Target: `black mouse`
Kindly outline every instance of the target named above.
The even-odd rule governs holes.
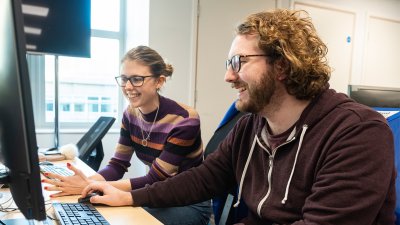
[[[78,203],[88,204],[99,205],[101,204],[94,204],[90,202],[90,198],[93,196],[99,195],[103,195],[101,193],[97,192],[94,192],[87,194],[86,197],[79,197],[78,199]]]

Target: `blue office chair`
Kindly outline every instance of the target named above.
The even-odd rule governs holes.
[[[396,206],[395,210],[396,218],[396,225],[400,225],[400,108],[389,108],[377,107],[373,107],[376,111],[381,112],[381,113],[387,111],[396,112],[398,112],[386,118],[389,125],[393,133],[394,138],[395,154],[395,164],[397,173],[396,186]]]
[[[397,172],[396,187],[396,207],[395,211],[396,217],[396,225],[400,225],[400,112],[397,113],[387,118],[388,123],[392,130],[394,136],[395,148],[395,163]],[[386,109],[387,111],[392,110],[390,109]]]
[[[235,188],[220,196],[213,198],[212,202],[214,217],[215,224],[219,225],[232,224],[237,223],[241,219],[247,216],[247,207],[243,201],[241,201],[238,207],[234,208],[232,206],[233,202],[237,200],[237,188]],[[230,107],[223,118],[207,145],[205,149],[205,158],[209,154],[215,151],[220,143],[227,135],[231,130],[236,123],[238,119],[242,117],[245,113],[238,111],[235,106],[235,101]]]

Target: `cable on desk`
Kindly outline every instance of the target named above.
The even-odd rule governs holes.
[[[51,201],[52,200],[46,200],[45,203],[46,206],[50,205],[50,207],[47,207],[46,210],[46,217],[53,221],[58,221],[56,222],[60,221],[56,218],[53,218],[53,217],[49,215],[48,210],[51,210],[49,209],[53,208]]]
[[[2,221],[2,219],[10,213],[13,212],[18,212],[19,210],[19,209],[14,207],[10,207],[12,203],[14,202],[9,200],[13,198],[11,198],[6,201],[7,202],[0,203],[0,212],[4,212],[5,214],[1,216],[0,221]],[[8,206],[4,207],[3,205],[7,203],[9,202]]]
[[[10,195],[10,199],[9,197],[6,201],[0,203],[0,212],[5,212],[5,213],[17,211],[19,209],[15,207],[10,207],[13,203],[14,202],[12,197]],[[6,206],[4,205],[9,204]]]

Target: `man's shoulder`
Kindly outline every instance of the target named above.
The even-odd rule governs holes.
[[[347,102],[345,103],[340,105],[339,108],[344,111],[346,111],[350,114],[359,119],[359,122],[376,121],[387,123],[386,120],[382,114],[381,114],[376,110],[368,106],[355,102]]]

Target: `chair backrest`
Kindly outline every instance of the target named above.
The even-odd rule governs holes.
[[[213,206],[214,218],[215,224],[221,225],[237,223],[240,218],[246,217],[247,213],[247,206],[243,203],[240,204],[239,207],[234,210],[231,210],[233,201],[237,198],[236,190],[231,190],[228,194],[228,192],[220,196],[213,198]],[[207,144],[205,150],[205,157],[215,151],[220,143],[228,134],[237,122],[242,116],[246,114],[237,110],[234,103],[230,107],[216,130],[210,140]]]
[[[373,107],[374,109],[380,113],[385,116],[392,131],[394,137],[395,157],[395,163],[397,175],[395,183],[396,191],[396,206],[395,210],[396,218],[396,225],[400,225],[400,108],[389,108],[377,107]],[[397,103],[400,104],[398,100],[399,98],[396,96],[395,100],[397,100]]]
[[[227,135],[231,130],[236,123],[238,119],[242,117],[245,113],[238,111],[233,115],[234,114],[232,114],[230,119],[225,121],[225,123],[219,126],[207,144],[205,150],[205,157],[206,157],[211,153],[215,151],[220,143]]]
[[[392,130],[394,138],[395,150],[395,164],[397,172],[397,177],[395,187],[396,185],[396,206],[395,210],[396,218],[396,225],[400,225],[400,109],[396,108],[397,113],[387,118],[388,123]]]

